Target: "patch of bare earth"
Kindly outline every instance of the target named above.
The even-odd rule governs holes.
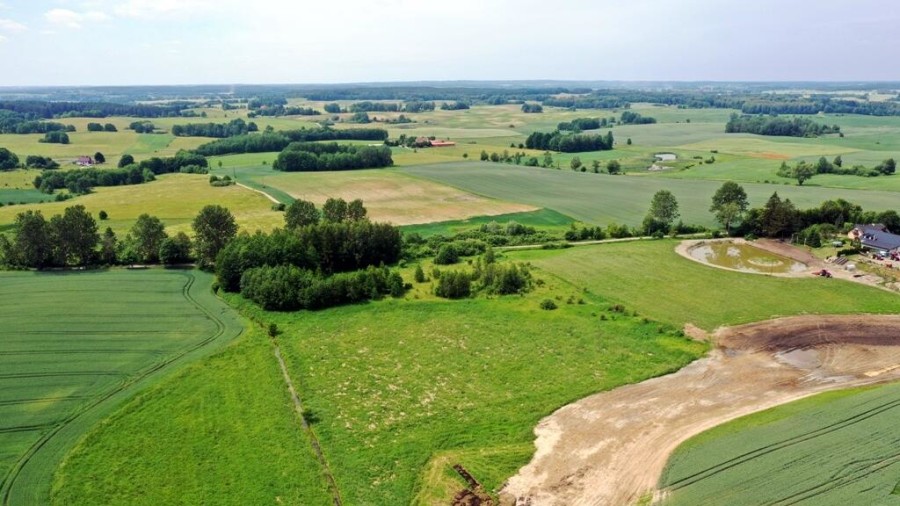
[[[561,408],[540,422],[535,431],[537,449],[532,461],[509,480],[503,491],[503,504],[558,505],[629,505],[653,491],[671,452],[686,439],[735,418],[824,391],[900,379],[900,316],[859,315],[855,316],[808,316],[785,318],[719,330],[714,337],[716,348],[707,356],[672,374],[597,394]]]

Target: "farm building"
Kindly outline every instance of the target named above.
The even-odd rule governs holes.
[[[858,240],[863,248],[874,251],[886,256],[891,253],[900,253],[900,235],[892,234],[883,224],[858,224],[847,234],[851,240]]]
[[[454,146],[457,144],[455,142],[443,140],[433,139],[427,137],[421,136],[416,138],[415,145],[418,147],[447,147]]]
[[[431,142],[431,146],[434,147],[449,147],[454,146],[457,144],[455,142],[442,140],[432,140]]]
[[[84,167],[88,167],[93,166],[94,162],[93,158],[89,156],[79,156],[75,163],[80,166]]]

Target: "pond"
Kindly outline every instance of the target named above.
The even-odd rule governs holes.
[[[781,274],[800,273],[807,269],[807,265],[789,258],[765,251],[748,244],[727,242],[700,243],[690,248],[689,253],[692,257],[703,262],[722,267],[754,273],[769,274]]]

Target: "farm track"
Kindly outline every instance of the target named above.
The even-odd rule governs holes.
[[[182,272],[186,280],[182,288],[182,297],[199,311],[214,324],[215,330],[212,334],[186,348],[131,375],[114,372],[31,373],[0,375],[0,377],[16,378],[96,375],[122,376],[123,380],[113,388],[96,397],[89,403],[70,413],[67,417],[50,424],[7,428],[3,431],[18,432],[40,430],[47,430],[10,469],[0,482],[0,503],[4,506],[11,505],[17,481],[39,452],[49,444],[61,431],[131,387],[159,372],[193,352],[205,347],[225,335],[228,327],[216,314],[206,308],[191,295],[190,290],[197,279],[192,272]]]
[[[699,360],[675,373],[591,396],[562,408],[542,421],[535,430],[537,451],[532,461],[510,480],[503,492],[505,498],[533,505],[631,505],[654,489],[671,452],[686,439],[729,420],[820,392],[900,379],[900,316],[865,316],[810,316],[785,318],[719,330],[715,335],[717,347],[706,359]],[[682,488],[759,456],[826,435],[874,417],[896,416],[900,401],[890,400],[811,432],[781,440],[681,479],[671,489]],[[870,472],[900,463],[900,451],[876,459],[862,462],[832,479],[782,499],[778,505],[794,504],[863,478]]]

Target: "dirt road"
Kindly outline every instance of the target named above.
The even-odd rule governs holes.
[[[687,438],[735,418],[823,391],[871,383],[900,379],[900,316],[859,316],[806,316],[781,319],[724,329],[715,334],[716,349],[708,357],[693,363],[676,373],[597,394],[566,406],[541,421],[535,430],[537,451],[531,462],[509,481],[503,492],[503,504],[554,505],[628,505],[653,492],[670,453]]]

